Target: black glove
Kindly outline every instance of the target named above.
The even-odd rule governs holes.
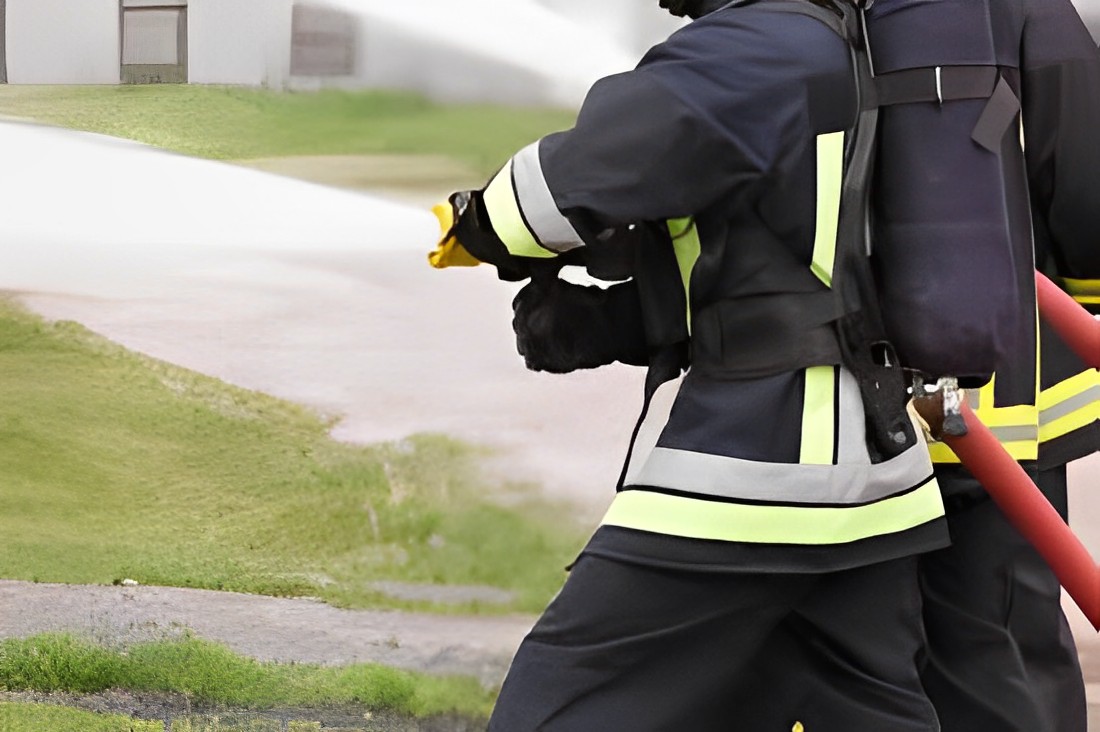
[[[537,276],[519,291],[513,301],[513,326],[517,339],[517,350],[524,359],[528,369],[553,373],[566,373],[579,369],[595,368],[616,361],[640,366],[648,364],[648,354],[637,287],[633,281],[614,285],[606,289],[576,285],[555,276]]]

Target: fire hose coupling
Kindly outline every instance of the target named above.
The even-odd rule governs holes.
[[[967,434],[967,428],[962,413],[962,403],[966,393],[959,387],[957,377],[941,377],[937,382],[936,389],[942,392],[943,398],[943,411],[944,417],[943,434],[960,437]]]
[[[965,436],[968,432],[962,412],[963,401],[965,397],[965,391],[959,387],[957,377],[940,377],[934,386],[929,386],[921,375],[915,373],[912,378],[912,394],[914,398],[913,406],[926,425],[929,433],[934,439],[940,439],[945,435],[955,437]]]

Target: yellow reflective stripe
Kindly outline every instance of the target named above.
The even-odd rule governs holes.
[[[1066,291],[1076,299],[1081,297],[1090,299],[1094,301],[1100,300],[1100,280],[1092,279],[1085,279],[1063,278],[1061,281]]]
[[[1039,395],[1039,408],[1044,411],[1058,404],[1074,397],[1086,391],[1100,382],[1097,371],[1093,369],[1086,369],[1041,391]]]
[[[933,463],[959,463],[961,462],[955,454],[945,443],[939,442],[930,442],[928,445],[930,457]]]
[[[836,437],[834,429],[836,419],[835,366],[813,366],[805,369],[805,383],[800,454],[800,464],[832,464]]]
[[[681,218],[667,220],[666,224],[670,234],[673,239],[681,237],[689,231],[694,224],[694,217],[683,217]]]
[[[483,193],[484,204],[494,231],[512,255],[541,258],[549,258],[557,256],[555,252],[549,251],[538,244],[523,219],[512,183],[512,167],[513,163],[510,159],[508,164],[493,178]]]
[[[1037,460],[1038,454],[1038,442],[1034,440],[1026,440],[1022,441],[1015,441],[1001,442],[1002,446],[1014,460],[1019,461]],[[949,463],[956,464],[961,462],[955,454],[944,442],[931,442],[928,446],[931,459],[935,463]]]
[[[1087,369],[1042,391],[1039,396],[1040,413],[1039,438],[1041,442],[1053,440],[1086,426],[1100,418],[1100,401],[1090,397],[1089,392],[1096,389],[1100,383],[1100,375],[1096,370]],[[1081,403],[1073,409],[1073,402]]]
[[[992,431],[1006,451],[1017,461],[1036,460],[1038,455],[1038,429],[1039,411],[1036,405],[1015,405],[1007,407],[994,407],[995,378],[978,390],[966,389],[968,401],[976,416]],[[960,463],[958,456],[943,442],[931,442],[929,446],[929,452],[933,463]]]
[[[1004,407],[995,406],[995,393],[996,375],[991,381],[976,391],[971,389],[966,390],[968,401],[975,414],[989,427],[1034,426],[1038,424],[1038,414],[1039,408],[1035,405],[1015,405]]]
[[[1016,441],[1005,441],[1001,443],[1008,454],[1016,461],[1038,460],[1038,441],[1033,439],[1032,440]]]
[[[911,529],[944,515],[938,484],[933,478],[919,488],[908,493],[862,506],[843,507],[754,505],[709,501],[639,490],[619,491],[601,524],[692,538],[757,543],[815,545],[840,544]]]
[[[1038,423],[1038,408],[1034,405],[1015,405],[1007,407],[979,407],[975,412],[985,425],[991,428],[1019,426],[1026,427],[1035,427]],[[991,403],[993,399],[985,400],[986,404]]]
[[[811,268],[814,274],[827,286],[831,286],[835,260],[842,183],[844,150],[844,131],[818,135],[817,140],[817,202],[815,238]]]
[[[1061,281],[1066,290],[1078,303],[1091,305],[1100,304],[1100,280],[1064,278]]]
[[[1082,428],[1097,420],[1096,408],[1085,408],[1073,412],[1063,417],[1040,426],[1039,433],[1039,442],[1047,442]]]
[[[687,325],[689,333],[691,329],[690,283],[692,270],[701,253],[701,246],[697,228],[693,216],[683,218],[667,220],[667,227],[671,237],[676,258],[681,277],[686,300]]]

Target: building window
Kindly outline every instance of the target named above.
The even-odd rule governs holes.
[[[354,18],[350,13],[323,6],[300,4],[294,4],[292,18],[292,39],[290,73],[296,76],[345,76],[355,74],[356,43],[357,37]]]

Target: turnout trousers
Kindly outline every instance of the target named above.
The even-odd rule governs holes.
[[[857,568],[818,574],[707,572],[647,566],[582,554],[563,588],[518,649],[489,724],[490,732],[712,732],[789,732],[797,721],[809,732],[848,732],[877,730],[934,732],[939,729],[934,710],[921,686],[917,662],[924,642],[914,556]],[[814,678],[814,685],[762,685],[757,658],[765,648],[772,668],[783,669],[786,652],[792,677]]]
[[[938,711],[944,732],[972,732],[977,729],[1004,732],[1086,732],[1087,714],[1084,684],[1073,638],[1061,608],[1060,584],[1037,552],[1013,528],[973,478],[954,467],[937,468],[937,476],[944,493],[953,545],[920,558],[920,573],[929,656],[921,678]],[[1067,512],[1065,466],[1039,471],[1037,485],[1065,519]]]

